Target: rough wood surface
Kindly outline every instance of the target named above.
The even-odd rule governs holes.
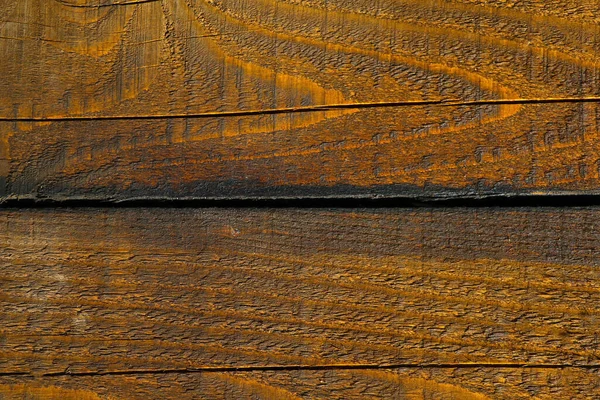
[[[600,391],[600,373],[598,369],[584,370],[576,368],[552,369],[479,368],[475,367],[466,369],[405,369],[298,371],[219,372],[152,374],[135,374],[115,376],[0,377],[0,398],[11,400],[39,400],[162,399],[232,399],[299,400],[303,399],[344,400],[352,399],[443,400],[537,399],[544,400],[569,399],[595,399]]]
[[[0,322],[0,393],[10,397],[67,398],[96,398],[151,398],[246,397],[235,393],[254,393],[257,398],[391,398],[519,398],[592,398],[600,388],[598,341],[600,305],[600,208],[574,209],[388,209],[354,210],[240,209],[77,209],[5,210],[0,211]]]
[[[594,98],[600,94],[598,2],[594,0],[519,1],[443,0],[164,0],[158,1],[110,0],[1,0],[0,11],[0,197],[66,198],[199,197],[321,196],[358,195],[433,196],[574,192],[596,192],[599,186],[600,153],[597,102],[536,103],[549,98]],[[335,104],[443,100],[471,101],[486,100],[529,99],[527,104],[440,105],[288,112],[274,115],[266,110]],[[205,114],[192,118],[163,118],[188,114]],[[157,119],[109,119],[153,116]],[[55,119],[40,123],[29,119]]]

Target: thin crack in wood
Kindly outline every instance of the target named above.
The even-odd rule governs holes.
[[[248,372],[271,371],[304,371],[343,370],[369,370],[392,369],[436,369],[497,368],[532,369],[562,369],[566,368],[589,369],[600,369],[600,364],[540,364],[518,363],[432,363],[428,364],[410,363],[403,364],[338,364],[316,365],[296,365],[236,366],[209,366],[193,368],[153,369],[137,369],[98,371],[71,371],[69,367],[60,371],[40,373],[24,372],[20,371],[0,373],[0,376],[32,376],[47,377],[70,376],[99,376],[173,374],[186,374],[220,372]]]
[[[57,2],[65,6],[75,8],[92,8],[92,9],[109,7],[120,6],[125,6],[142,4],[159,2],[162,0],[138,0],[110,3],[93,5],[77,4],[71,4],[66,1],[62,0],[54,0]]]
[[[30,41],[38,41],[52,43],[78,43],[77,41],[73,41],[57,40],[49,39],[38,37],[22,37],[4,36],[0,36],[0,40]],[[205,35],[184,37],[180,38],[182,40],[187,40],[208,38],[219,37],[226,37],[231,35],[225,34],[220,33],[218,34],[209,34]],[[133,42],[128,45],[135,46],[142,45],[150,43],[166,41],[170,39],[164,37],[162,38],[156,39],[139,42]],[[12,22],[10,21],[0,21],[0,23],[7,22]]]
[[[343,109],[359,109],[428,106],[441,106],[450,107],[496,105],[552,104],[559,103],[600,103],[600,97],[584,97],[582,98],[550,98],[520,99],[497,99],[462,101],[453,99],[391,102],[374,102],[320,105],[253,110],[217,111],[211,112],[184,114],[125,115],[53,117],[0,117],[0,122],[53,122],[76,121],[117,120],[144,120],[167,119],[187,119],[238,117],[258,115],[268,115],[332,111]]]

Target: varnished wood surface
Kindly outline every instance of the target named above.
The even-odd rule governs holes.
[[[432,399],[595,398],[600,386],[598,345],[600,290],[600,209],[372,209],[344,210],[312,209],[81,209],[0,210],[0,322],[0,393],[9,398],[195,398],[419,398]]]
[[[119,6],[103,0],[4,0],[0,2],[0,194],[4,198],[84,198],[123,199],[144,197],[183,198],[346,196],[438,196],[546,193],[596,193],[599,185],[598,103],[577,103],[394,107],[272,114],[263,110],[334,104],[445,100],[585,98],[599,96],[598,48],[598,2],[590,0],[523,1],[363,0],[187,0],[121,1]],[[233,112],[259,112],[253,115],[192,118],[163,118],[172,115]],[[159,116],[155,119],[96,119],[127,117]],[[25,122],[31,118],[55,118],[50,122]]]

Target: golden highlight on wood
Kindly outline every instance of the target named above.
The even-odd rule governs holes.
[[[150,1],[52,0],[4,1],[0,1],[0,73],[0,199],[77,199],[295,197],[373,195],[426,197],[494,194],[597,193],[599,185],[598,101],[547,102],[553,99],[599,98],[597,3],[592,1],[513,2],[416,0],[305,0],[172,0]],[[331,104],[398,103],[453,100],[466,105],[318,109]],[[146,116],[203,115],[207,118],[110,119],[111,116]],[[313,109],[317,111],[275,113],[273,110]]]

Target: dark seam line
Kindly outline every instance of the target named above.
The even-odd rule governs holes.
[[[389,208],[509,208],[520,208],[524,207],[539,208],[556,208],[589,207],[600,206],[600,195],[549,195],[495,195],[476,197],[451,197],[447,198],[423,197],[377,197],[377,195],[361,197],[344,197],[250,198],[136,198],[119,200],[107,198],[93,199],[80,198],[64,199],[38,198],[11,198],[0,200],[0,209],[77,208],[248,208],[256,209],[265,208],[273,209],[300,208],[312,209],[325,208],[355,209],[360,208],[368,209]]]
[[[119,6],[124,6],[141,4],[159,2],[162,0],[137,0],[120,2],[91,5],[71,4],[64,0],[54,0],[63,6],[74,8],[82,8],[93,9],[110,7]]]
[[[32,41],[49,42],[54,43],[71,44],[75,44],[80,43],[77,41],[69,41],[49,39],[38,37],[27,37],[29,36],[20,37],[0,36],[0,40]],[[222,37],[229,36],[226,34],[208,34],[206,35],[192,36],[177,38],[183,40],[199,39],[217,37]],[[139,42],[133,42],[128,45],[134,46],[143,45],[148,43],[159,42],[168,40],[168,38],[160,38]]]
[[[385,108],[427,106],[457,107],[466,106],[507,105],[545,104],[600,103],[600,97],[586,97],[584,98],[550,98],[528,99],[497,99],[464,101],[450,100],[431,100],[417,101],[383,102],[320,105],[256,110],[217,111],[200,113],[178,114],[132,115],[82,116],[60,117],[0,117],[0,122],[53,122],[119,120],[148,120],[171,119],[190,119],[236,117],[250,116],[321,112],[340,110],[355,110],[375,108]]]
[[[588,369],[600,369],[600,364],[539,364],[517,363],[432,363],[428,364],[412,363],[404,363],[402,364],[340,364],[318,365],[296,365],[252,366],[210,366],[194,368],[150,369],[138,369],[103,371],[71,371],[67,369],[60,371],[35,374],[27,372],[12,372],[0,373],[0,376],[38,376],[47,377],[70,376],[105,376],[128,375],[173,374],[184,374],[226,372],[249,372],[272,371],[315,371],[338,370],[370,370],[393,369],[462,369],[483,368],[524,369],[563,369],[567,368]]]
[[[145,120],[168,119],[191,119],[229,117],[235,117],[261,115],[291,114],[296,113],[323,112],[344,109],[356,109],[386,107],[404,107],[430,105],[442,105],[446,100],[431,100],[429,101],[407,101],[401,102],[341,104],[322,105],[254,110],[216,111],[212,112],[181,114],[130,115],[106,116],[84,116],[62,117],[0,117],[0,121],[11,122],[42,122],[65,121],[84,121],[107,120]],[[600,98],[596,101],[600,102]]]

